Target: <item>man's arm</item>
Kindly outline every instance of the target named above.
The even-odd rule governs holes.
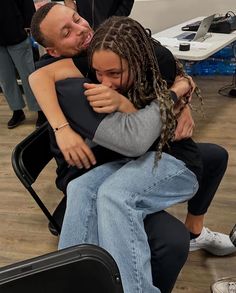
[[[66,122],[66,120],[62,112],[58,103],[57,96],[55,88],[55,81],[62,80],[71,77],[83,77],[82,75],[73,62],[69,57],[68,59],[64,59],[48,65],[41,68],[32,73],[29,78],[29,82],[32,90],[42,110],[46,116],[52,128],[56,128]]]
[[[176,80],[176,74],[177,70],[175,57],[173,55],[166,47],[164,47],[159,43],[155,41],[153,43],[160,71],[163,79],[166,80],[168,87],[169,87],[173,86]],[[184,110],[181,113],[178,119],[178,123],[176,128],[175,137],[176,140],[179,140],[191,137],[193,132],[194,127],[194,123],[189,106],[186,106]]]
[[[35,96],[42,110],[46,116],[50,124],[54,129],[64,124],[67,120],[60,107],[58,101],[55,86],[55,81],[67,78],[71,76],[74,77],[81,77],[82,75],[73,62],[72,59],[63,59],[39,69],[30,75],[29,80],[30,85]],[[69,165],[75,165],[80,168],[82,167],[89,168],[91,164],[95,164],[96,160],[90,149],[81,137],[80,135],[75,132],[69,127],[65,127],[58,131],[56,137],[58,145]]]

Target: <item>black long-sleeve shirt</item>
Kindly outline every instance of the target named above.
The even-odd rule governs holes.
[[[119,16],[128,16],[130,13],[133,6],[134,0],[76,0],[77,10],[80,15],[88,21],[90,25],[94,28],[96,28],[105,20],[109,17],[114,15]]]
[[[31,21],[33,15],[35,11],[34,3],[33,0],[3,0],[0,4],[0,45],[3,46],[15,45],[23,41],[27,38],[27,34],[24,28],[29,28]]]

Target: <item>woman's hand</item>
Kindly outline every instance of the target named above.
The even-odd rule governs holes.
[[[96,84],[84,83],[85,91],[85,95],[86,95],[90,105],[93,109],[95,112],[102,113],[112,113],[116,111],[127,113],[135,112],[136,110],[132,103],[124,96],[115,90],[112,89],[104,85],[100,84]]]

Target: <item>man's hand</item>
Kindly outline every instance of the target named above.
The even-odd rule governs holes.
[[[189,100],[188,98],[189,103],[191,101],[192,93],[193,93],[196,86],[193,80],[190,76],[188,78],[179,76],[177,76],[174,83],[170,89],[175,92],[178,98],[185,97],[183,96],[188,96]]]
[[[112,113],[116,111],[127,113],[135,112],[136,110],[132,103],[124,96],[115,90],[112,89],[104,85],[100,84],[96,84],[84,83],[85,91],[85,95],[86,95],[91,107],[92,107],[95,112],[102,113]]]
[[[66,161],[67,161],[68,165],[75,166],[76,166],[80,169],[84,167],[84,168],[89,169],[91,166],[96,164],[96,160],[91,150],[81,137],[80,135],[75,132],[69,127],[65,127],[56,132],[55,137],[56,135],[56,139],[58,146],[63,154]]]
[[[178,118],[178,122],[175,133],[175,140],[177,141],[179,140],[188,138],[192,136],[194,127],[195,127],[194,121],[191,114],[191,110],[190,110],[189,106],[185,106],[185,107],[182,111],[180,117]]]

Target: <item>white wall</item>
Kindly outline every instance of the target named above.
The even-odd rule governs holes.
[[[209,15],[215,13],[225,13],[231,9],[236,15],[236,0],[135,0],[135,2],[130,16],[138,21],[146,27],[150,28],[154,34],[155,33],[164,29],[183,22],[196,17],[201,16]]]

